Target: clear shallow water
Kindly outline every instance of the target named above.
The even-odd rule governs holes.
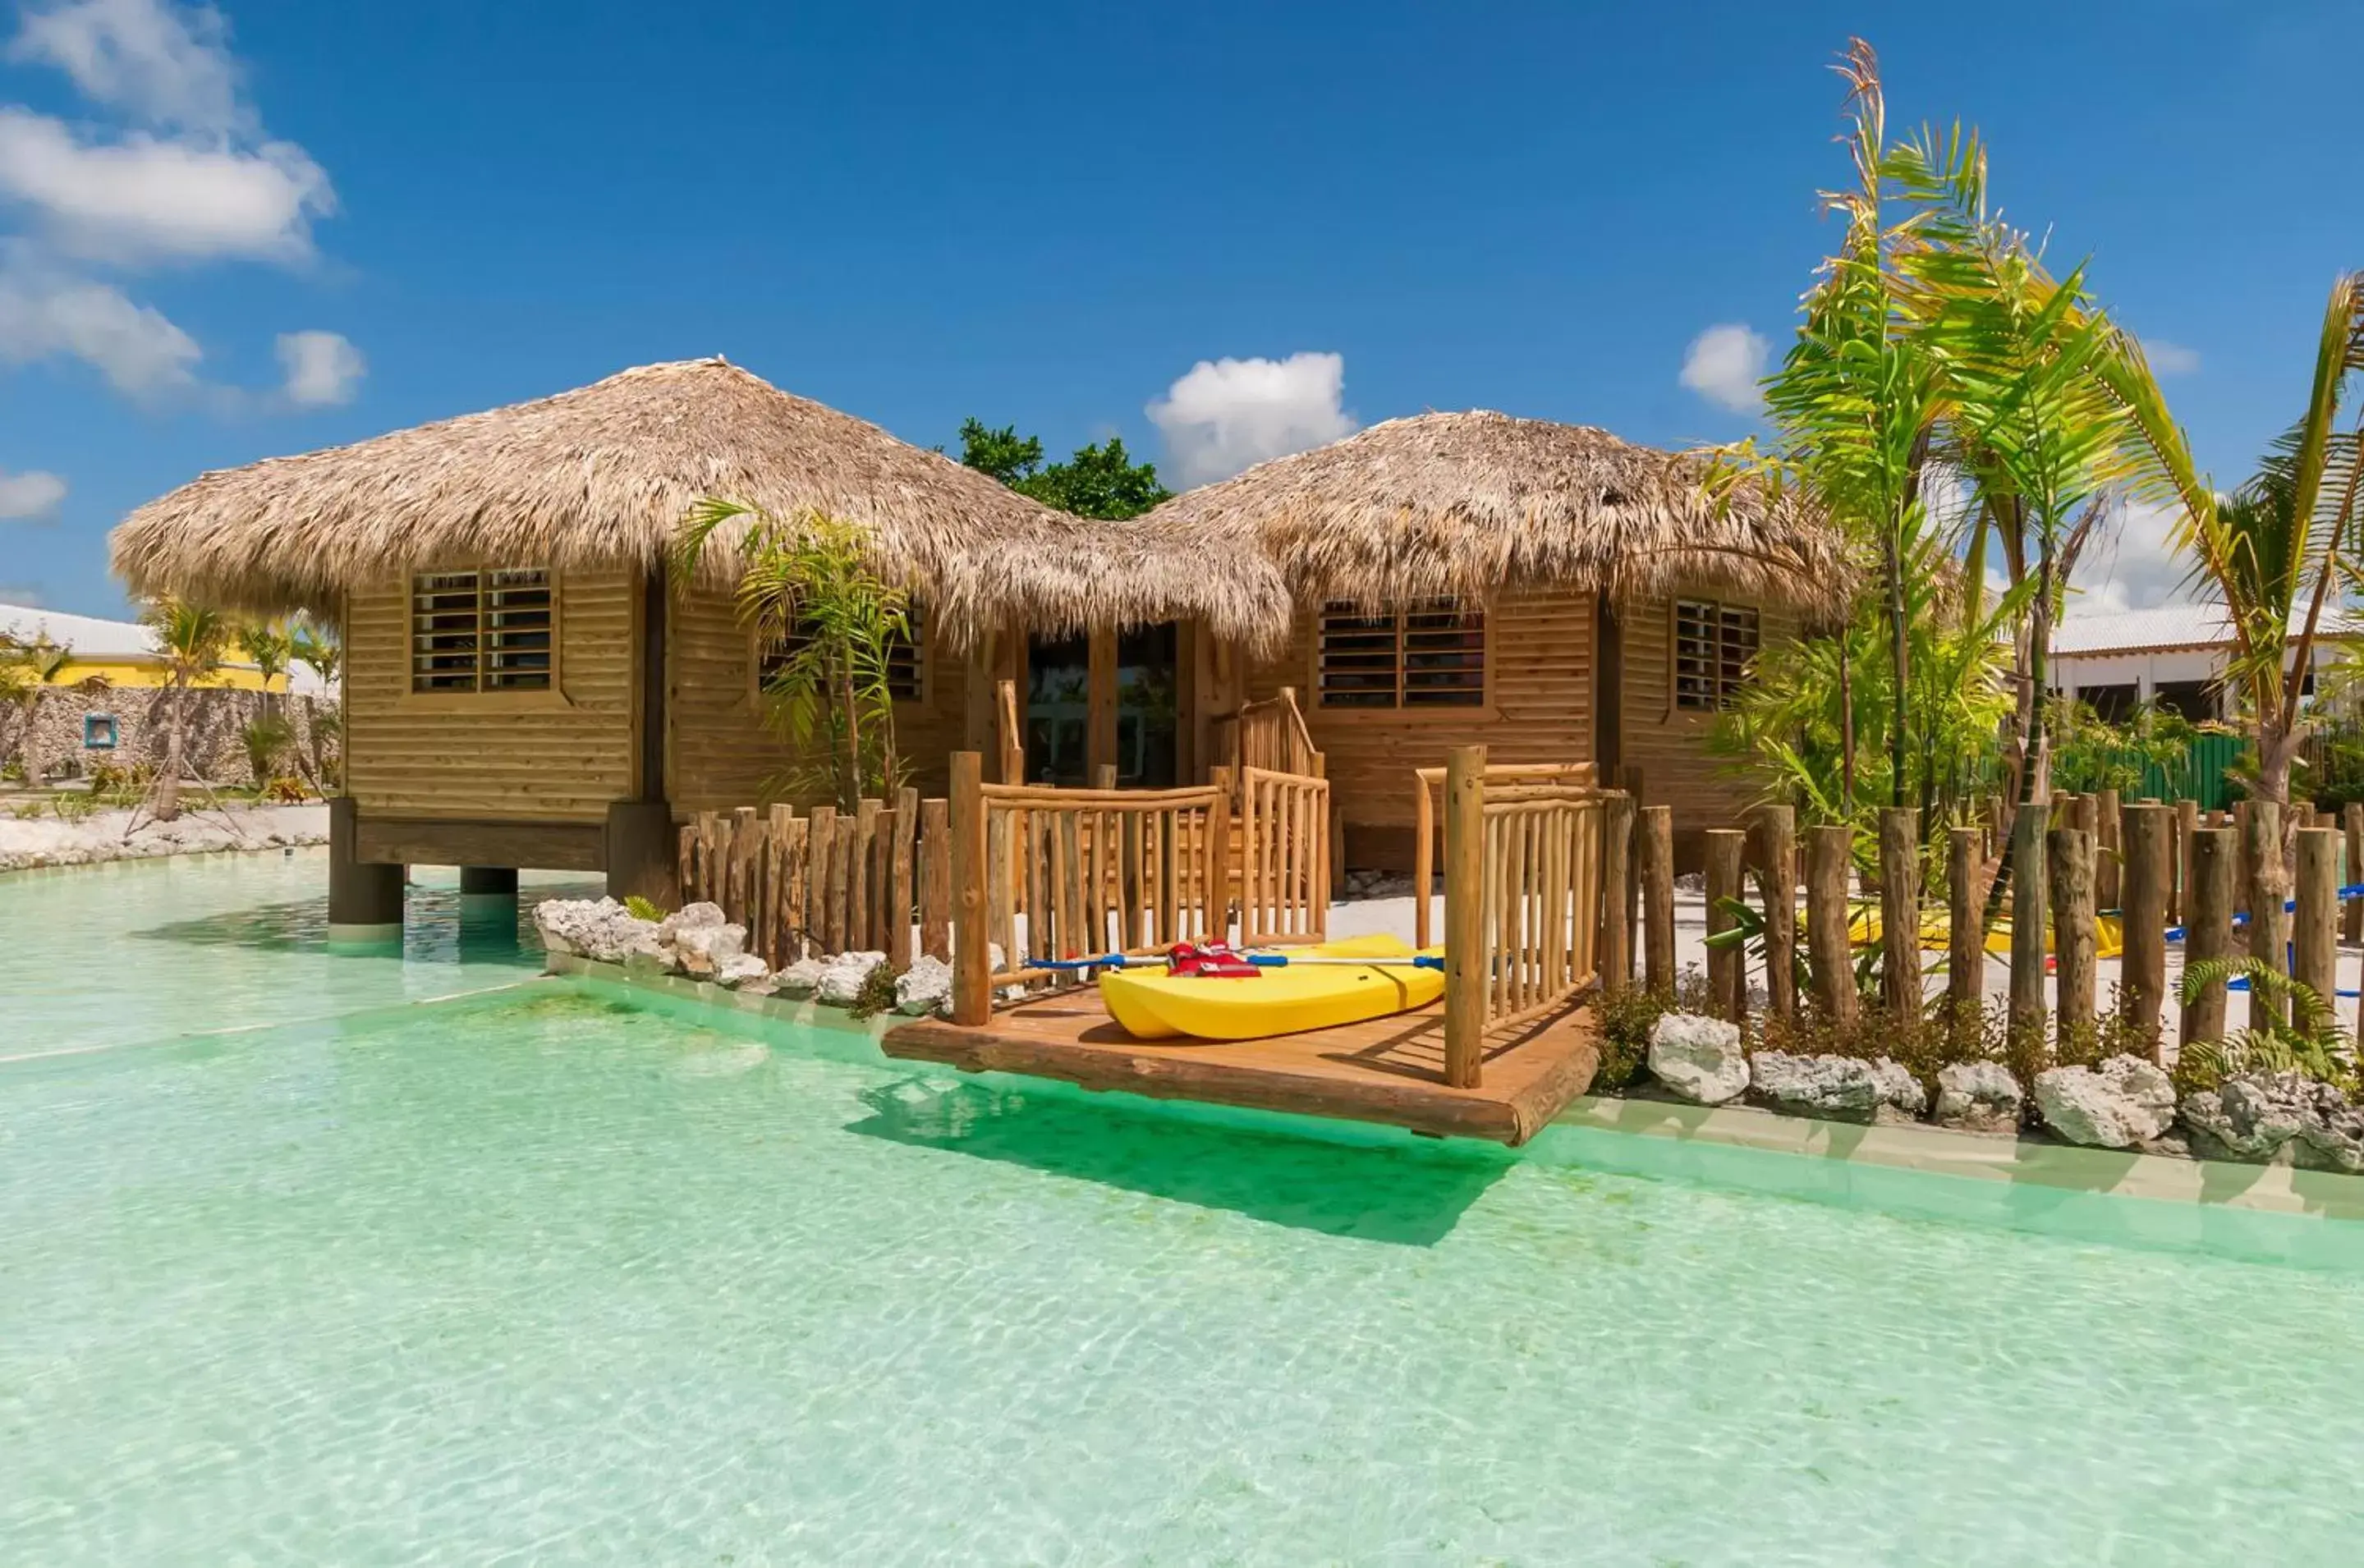
[[[388,974],[361,1017],[174,1040],[186,1011],[226,1006],[205,964],[147,967],[115,989],[105,1050],[0,1068],[0,1562],[2353,1562],[2364,1427],[2364,1278],[1922,1221],[1443,1146],[1357,1148],[905,1070],[840,1034],[744,1038],[553,984],[417,1008],[377,1007],[458,973]],[[171,892],[270,905],[303,889],[248,862]],[[25,984],[23,884],[0,880],[0,1006]],[[76,945],[162,923],[130,880]],[[324,968],[334,962],[299,939],[273,962]]]

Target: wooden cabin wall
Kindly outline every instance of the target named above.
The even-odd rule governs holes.
[[[1268,700],[1284,685],[1295,687],[1315,746],[1323,752],[1334,800],[1345,821],[1350,866],[1411,867],[1414,768],[1444,765],[1453,746],[1483,742],[1494,762],[1579,762],[1593,758],[1593,595],[1535,590],[1507,594],[1493,608],[1488,627],[1488,701],[1485,706],[1402,711],[1324,709],[1317,700],[1314,664],[1315,615],[1310,608],[1299,612],[1287,653],[1249,670],[1248,698]]]
[[[604,823],[609,803],[633,796],[637,580],[620,571],[564,573],[557,577],[560,701],[521,702],[500,695],[420,695],[409,691],[409,588],[406,579],[347,595],[345,681],[347,787],[364,817]]]
[[[1674,806],[1678,863],[1690,868],[1699,835],[1711,828],[1734,826],[1760,795],[1758,783],[1729,773],[1730,761],[1710,753],[1707,742],[1716,717],[1712,711],[1678,709],[1673,703],[1673,595],[1633,605],[1622,617],[1624,655],[1622,724],[1623,764],[1643,769],[1645,802]],[[1793,612],[1765,606],[1760,608],[1760,648],[1797,636],[1798,622]]]
[[[796,760],[793,747],[765,722],[755,695],[753,641],[727,591],[699,585],[676,593],[668,611],[668,795],[677,815],[786,800],[807,806],[819,796],[776,787]],[[949,756],[964,743],[967,717],[965,661],[938,645],[931,632],[924,650],[923,700],[896,706],[897,744],[913,765],[912,783],[925,794],[943,795],[949,788]]]

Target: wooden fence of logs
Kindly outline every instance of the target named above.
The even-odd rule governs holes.
[[[915,951],[943,960],[951,959],[952,850],[947,801],[906,788],[892,800],[864,799],[850,813],[821,805],[800,816],[788,805],[702,813],[679,829],[677,873],[684,902],[711,901],[748,930],[747,948],[776,969],[806,957],[823,957],[845,951],[884,951],[898,973],[909,967]]]
[[[2187,963],[2244,956],[2292,977],[2334,1006],[2339,942],[2364,940],[2364,897],[2343,896],[2342,877],[2364,883],[2364,804],[2348,805],[2338,820],[2302,804],[2287,834],[2280,806],[2245,801],[2227,813],[2202,814],[2193,802],[2122,802],[2106,791],[2061,796],[2015,815],[2012,879],[1999,916],[2014,946],[2007,1012],[2013,1037],[2066,1040],[2100,1026],[2098,944],[2104,917],[2115,917],[2121,938],[2117,1019],[2137,1040],[2163,1051],[2169,944],[2180,940]],[[1759,806],[1743,825],[1703,834],[1708,933],[1731,930],[1745,907],[1764,917],[1758,945],[1767,1011],[1786,1019],[1803,1006],[1845,1024],[1859,1008],[1857,965],[1867,950],[1880,953],[1879,1007],[1919,1015],[1928,1005],[1927,977],[1943,973],[1942,1000],[1951,1010],[1983,1006],[1987,975],[1987,905],[1999,865],[2002,814],[1947,832],[1937,886],[1923,888],[1924,846],[1916,810],[1885,808],[1862,863],[1855,832],[1845,826],[1813,826],[1803,832],[1805,995],[1792,984],[1800,869],[1792,809]],[[1634,838],[1644,984],[1663,991],[1674,985],[1672,820],[1668,806],[1643,806]],[[1712,1008],[1741,1020],[1754,999],[1742,945],[1710,946],[1705,977]],[[2181,1042],[2223,1038],[2227,988],[2221,978],[2200,988],[2180,1014]],[[2250,1006],[2287,1012],[2288,999],[2257,987]],[[1860,864],[1867,893],[1853,890]],[[2354,1023],[2364,1040],[2364,1007]]]

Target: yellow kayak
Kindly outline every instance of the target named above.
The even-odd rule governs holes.
[[[1945,910],[1929,910],[1923,913],[1919,945],[1925,950],[1942,951],[1949,948],[1950,918]],[[2112,913],[2096,917],[2097,957],[2117,958],[2123,951],[2123,929],[2121,917]],[[1878,909],[1858,910],[1850,923],[1849,940],[1856,945],[1878,941],[1882,925]],[[2002,918],[1986,934],[1984,945],[1989,952],[2006,956],[2010,955],[2013,926],[2009,918]],[[2046,951],[2053,951],[2052,934],[2047,924]]]
[[[1361,966],[1321,964],[1266,969],[1254,978],[1225,979],[1172,975],[1160,969],[1108,971],[1098,981],[1103,1001],[1115,1020],[1135,1038],[1154,1040],[1185,1036],[1210,1040],[1245,1040],[1307,1030],[1377,1018],[1426,1005],[1443,995],[1443,971],[1403,964]],[[1398,938],[1379,934],[1288,951],[1291,958],[1411,958],[1415,951]],[[1433,956],[1442,949],[1422,950]]]

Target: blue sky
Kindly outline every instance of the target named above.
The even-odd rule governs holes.
[[[1828,233],[1813,193],[1844,177],[1833,54],[1857,31],[1881,50],[1894,123],[1961,117],[1983,128],[2006,215],[2049,234],[2056,262],[2091,253],[2102,302],[2180,365],[2169,395],[2219,479],[2233,479],[2297,409],[2328,284],[2364,258],[2343,67],[2357,36],[2353,6],[2272,0],[1922,7],[1799,3],[1641,6],[1430,4],[898,6],[231,0],[214,12],[157,0],[38,0],[9,14],[0,72],[0,598],[117,614],[103,536],[123,511],[198,473],[560,390],[638,362],[717,352],[922,444],[948,443],[966,414],[1037,431],[1057,451],[1113,431],[1187,480],[1423,407],[1495,406],[1668,445],[1741,435],[1750,333],[1777,349]],[[2175,584],[2142,520],[2087,575],[2098,600],[2152,603]]]

